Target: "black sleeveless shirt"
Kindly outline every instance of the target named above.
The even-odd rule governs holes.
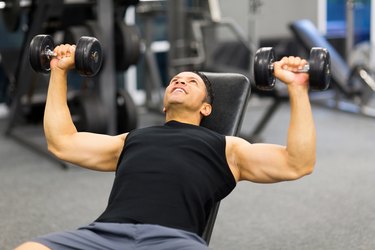
[[[171,121],[164,125],[138,129],[128,133],[119,161],[114,182],[106,210],[96,221],[100,222],[133,223],[155,224],[190,231],[201,235],[204,229],[209,212],[214,203],[226,197],[234,188],[236,183],[226,160],[225,151],[226,142],[224,136],[203,127]]]

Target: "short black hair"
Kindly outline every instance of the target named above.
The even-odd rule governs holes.
[[[214,97],[214,93],[213,88],[211,83],[207,77],[203,72],[197,71],[193,71],[193,73],[197,74],[203,81],[206,87],[207,93],[207,102],[211,104],[213,103]]]

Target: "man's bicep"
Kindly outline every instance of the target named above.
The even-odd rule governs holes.
[[[123,147],[127,134],[124,134],[116,136],[111,136],[107,135],[83,132],[79,132],[64,138],[65,142],[64,144],[56,155],[59,158],[63,160],[82,167],[100,171],[116,171],[117,162]]]
[[[250,144],[244,140],[242,141],[238,141],[236,147],[236,161],[240,170],[240,179],[260,183],[272,183],[292,179],[290,168],[288,166],[288,155],[285,146],[270,144],[261,144],[263,143]]]

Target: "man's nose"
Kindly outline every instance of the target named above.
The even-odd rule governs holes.
[[[182,79],[180,79],[175,83],[177,84],[181,84],[185,85],[186,83],[186,81]]]

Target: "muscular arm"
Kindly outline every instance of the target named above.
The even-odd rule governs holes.
[[[228,147],[227,154],[230,163],[237,172],[237,180],[247,180],[255,182],[267,183],[297,179],[312,172],[315,163],[316,155],[316,134],[308,93],[308,75],[303,73],[293,73],[285,70],[288,66],[285,66],[285,61],[275,65],[275,76],[287,84],[290,98],[290,121],[286,146],[267,144],[251,144],[241,138],[233,137],[227,137]],[[289,62],[289,70],[293,70],[294,64],[302,65],[307,62],[296,61]]]
[[[122,149],[126,135],[112,136],[89,133],[81,132],[77,132],[73,122],[71,116],[67,103],[67,73],[74,65],[74,47],[62,46],[58,46],[54,51],[59,54],[58,59],[51,60],[51,72],[44,117],[44,129],[49,151],[60,159],[86,168],[102,171],[115,171],[118,159]]]

